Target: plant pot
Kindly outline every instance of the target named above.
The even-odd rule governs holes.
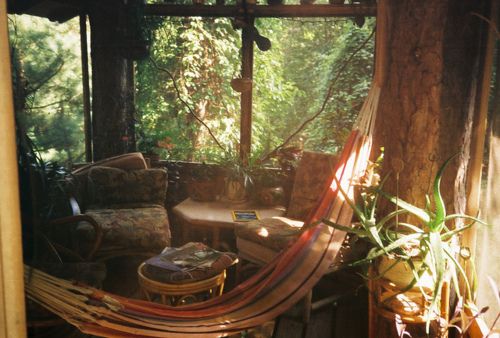
[[[230,201],[234,203],[242,202],[246,201],[246,189],[244,185],[241,181],[229,179],[226,179],[225,186],[225,197]]]
[[[217,182],[213,180],[204,180],[202,181],[194,180],[189,183],[188,188],[188,192],[191,199],[202,202],[207,202],[215,200],[217,195]]]
[[[403,322],[416,323],[424,323],[427,319],[428,314],[427,311],[430,305],[430,301],[433,291],[433,282],[431,274],[426,271],[416,284],[410,290],[406,290],[411,283],[414,277],[411,267],[407,262],[398,260],[387,256],[382,256],[379,260],[376,270],[383,278],[378,278],[373,281],[374,296],[377,307],[380,314],[389,319],[394,318],[394,314],[398,314]],[[423,262],[418,256],[412,262],[417,270],[422,266]]]
[[[259,203],[265,206],[270,206],[283,205],[284,201],[284,191],[282,187],[264,187],[266,188],[261,188],[258,193],[258,199]]]
[[[392,282],[397,288],[403,289],[410,285],[414,277],[410,264],[404,261],[397,261],[396,259],[386,256],[382,256],[378,264],[378,273],[382,275],[386,279]],[[431,292],[433,288],[433,279],[429,272],[426,271],[415,285],[414,287],[421,287]],[[420,269],[423,264],[422,260],[417,256],[412,262],[416,270]]]
[[[236,79],[232,79],[230,84],[231,84],[232,89],[240,93],[250,91],[252,88],[252,79],[246,78],[234,78]]]

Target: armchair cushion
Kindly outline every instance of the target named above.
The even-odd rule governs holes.
[[[303,223],[302,221],[294,220],[284,217],[274,217],[255,221],[251,221],[247,223],[237,224],[235,228],[236,237],[244,239],[248,241],[256,243],[279,252],[300,235],[302,229]]]
[[[116,249],[130,248],[131,250],[138,249],[145,249],[154,252],[159,252],[166,246],[170,244],[170,231],[166,209],[160,206],[149,206],[151,207],[119,209],[91,209],[86,211],[86,215],[92,217],[102,228],[104,235],[104,240],[99,251],[107,252]],[[87,223],[80,223],[77,228],[76,232],[81,246],[90,245],[95,241],[95,229]]]
[[[97,205],[101,208],[107,206],[128,203],[145,203],[163,205],[166,196],[167,182],[167,174],[165,170],[161,169],[145,169],[126,171],[121,169],[108,167],[95,166],[91,168],[88,174],[88,183],[90,199],[92,205]]]
[[[92,163],[83,166],[73,171],[73,175],[82,175],[88,173],[89,170],[95,166],[99,166],[108,167],[118,168],[126,170],[132,170],[143,169],[147,168],[146,162],[143,156],[140,152],[134,152],[120,155],[108,158]]]

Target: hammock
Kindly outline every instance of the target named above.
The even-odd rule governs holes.
[[[105,337],[216,337],[225,336],[255,327],[277,317],[306,295],[332,265],[346,236],[345,232],[335,230],[321,222],[324,218],[345,226],[351,226],[352,210],[340,193],[339,186],[350,196],[353,181],[364,174],[371,149],[371,140],[380,93],[382,54],[379,49],[383,44],[379,43],[377,47],[376,70],[373,83],[354,127],[345,145],[337,165],[332,174],[331,184],[306,222],[307,228],[296,241],[256,274],[227,293],[204,302],[175,307],[117,296],[103,291],[54,277],[25,265],[25,288],[27,297],[59,316],[85,333]],[[385,24],[378,15],[377,36],[384,36],[381,30]],[[378,6],[379,13],[385,13],[380,8],[386,3],[382,0]]]
[[[108,337],[213,337],[226,335],[257,326],[278,316],[304,297],[326,272],[334,260],[345,238],[345,232],[333,229],[320,222],[302,233],[298,240],[255,275],[222,296],[200,303],[177,307],[171,307],[160,304],[130,299],[110,294],[87,286],[79,285],[49,275],[33,268],[26,267],[25,273],[27,297],[51,311],[75,326],[84,333]],[[306,224],[310,225],[323,219],[328,219],[342,225],[349,226],[352,218],[352,210],[339,192],[338,184],[349,194],[353,179],[362,176],[366,168],[371,148],[371,137],[380,89],[373,85],[360,113],[356,126],[349,137],[333,175],[330,185],[314,212],[309,216]]]

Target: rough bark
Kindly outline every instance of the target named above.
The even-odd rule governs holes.
[[[382,89],[375,134],[375,148],[384,147],[385,157],[382,175],[391,175],[383,189],[419,207],[425,207],[425,194],[431,195],[433,180],[440,166],[452,155],[460,153],[447,169],[441,185],[449,213],[464,211],[466,174],[469,160],[471,127],[476,107],[476,94],[480,73],[479,59],[481,55],[482,21],[471,13],[484,13],[484,5],[489,1],[457,0],[388,0],[389,16],[386,79]],[[396,336],[394,324],[379,318],[377,330],[382,338]],[[384,214],[395,206],[385,205],[380,213]],[[412,336],[419,336],[418,330]]]
[[[443,192],[451,210],[454,201],[460,201],[459,209],[463,207],[464,195],[465,173],[467,166],[472,116],[475,109],[475,96],[478,73],[478,59],[480,52],[480,20],[470,13],[482,11],[479,1],[408,0],[404,1],[390,0],[389,5],[390,21],[387,58],[388,66],[386,81],[382,89],[380,106],[375,134],[375,145],[385,147],[385,160],[383,172],[391,175],[385,189],[423,208],[425,201],[422,197],[431,192],[433,179],[439,168],[446,159],[459,152],[460,156],[448,168],[442,182]]]
[[[97,160],[131,151],[135,149],[134,138],[134,125],[133,66],[133,61],[124,58],[120,26],[121,1],[108,1],[104,3],[96,3],[90,10],[89,14],[91,30],[92,83],[92,117],[93,139],[93,159]]]

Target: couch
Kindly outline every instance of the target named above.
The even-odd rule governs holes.
[[[73,194],[78,204],[81,213],[94,220],[102,232],[102,237],[95,225],[88,222],[81,222],[75,227],[73,242],[79,252],[95,251],[94,256],[95,261],[123,255],[140,255],[149,256],[157,254],[165,247],[170,245],[171,237],[168,216],[164,205],[166,196],[167,182],[167,172],[163,169],[149,169],[141,153],[132,153],[114,157],[90,164],[73,171],[72,180]],[[100,242],[95,250],[96,241]]]

